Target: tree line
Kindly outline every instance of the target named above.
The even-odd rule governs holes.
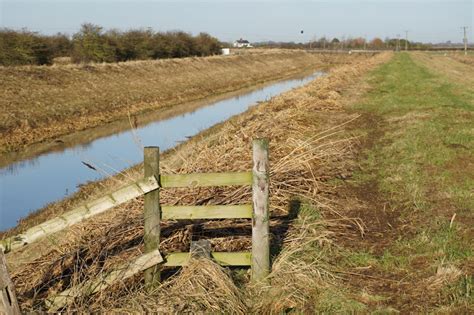
[[[19,65],[48,65],[53,63],[54,58],[61,57],[70,57],[74,63],[99,62],[118,62],[122,61],[188,57],[189,56],[208,56],[220,53],[221,43],[215,38],[206,33],[201,33],[195,36],[182,31],[162,32],[156,32],[150,29],[138,29],[123,31],[113,29],[105,31],[103,27],[87,23],[82,25],[80,30],[71,37],[60,33],[48,36],[26,30],[17,31],[9,29],[0,29],[0,65],[8,66]]]
[[[291,49],[327,49],[331,50],[344,49],[369,49],[374,50],[395,49],[397,45],[397,38],[386,38],[383,40],[377,37],[369,41],[362,37],[350,38],[332,38],[320,37],[322,38],[312,40],[304,43],[286,42],[272,42],[274,41],[263,42],[252,44],[256,47],[284,48]],[[432,45],[416,42],[408,42],[410,49],[430,49]],[[405,39],[400,39],[400,45],[403,49],[405,46]]]

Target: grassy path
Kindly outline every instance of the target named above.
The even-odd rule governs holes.
[[[472,87],[454,82],[451,78],[430,70],[407,54],[401,53],[373,72],[368,79],[370,90],[361,102],[349,109],[362,115],[360,121],[351,127],[351,132],[362,135],[362,150],[359,160],[360,168],[351,179],[339,187],[346,199],[344,209],[346,215],[361,217],[365,224],[365,235],[362,239],[340,240],[345,245],[337,259],[339,267],[350,275],[348,284],[356,294],[356,300],[371,310],[457,312],[473,311],[473,294],[472,290],[474,266],[472,241],[473,237],[474,181],[474,95]]]

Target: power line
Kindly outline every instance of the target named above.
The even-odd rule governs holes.
[[[406,30],[405,31],[406,36],[405,39],[405,51],[409,50],[408,49],[408,32],[410,31]]]

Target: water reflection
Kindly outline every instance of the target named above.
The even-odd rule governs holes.
[[[0,169],[0,230],[14,226],[18,219],[29,213],[76,191],[79,185],[109,176],[141,162],[143,153],[142,148],[149,145],[159,146],[162,151],[173,147],[195,134],[246,110],[251,106],[295,87],[302,85],[323,74],[319,72],[305,78],[289,80],[276,83],[251,92],[212,103],[208,105],[181,115],[158,121],[152,122],[135,130],[129,130],[123,131],[56,152],[45,153],[31,160],[14,163]]]

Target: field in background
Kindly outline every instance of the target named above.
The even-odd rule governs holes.
[[[172,106],[177,104],[243,88],[267,81],[287,77],[301,72],[325,69],[334,64],[344,63],[347,58],[339,56],[316,56],[302,52],[277,50],[259,54],[246,54],[235,56],[222,56],[202,58],[190,58],[155,61],[139,61],[111,64],[38,66],[0,67],[2,82],[0,86],[0,130],[2,134],[0,141],[0,152],[16,151],[28,145],[110,122],[143,112]]]

